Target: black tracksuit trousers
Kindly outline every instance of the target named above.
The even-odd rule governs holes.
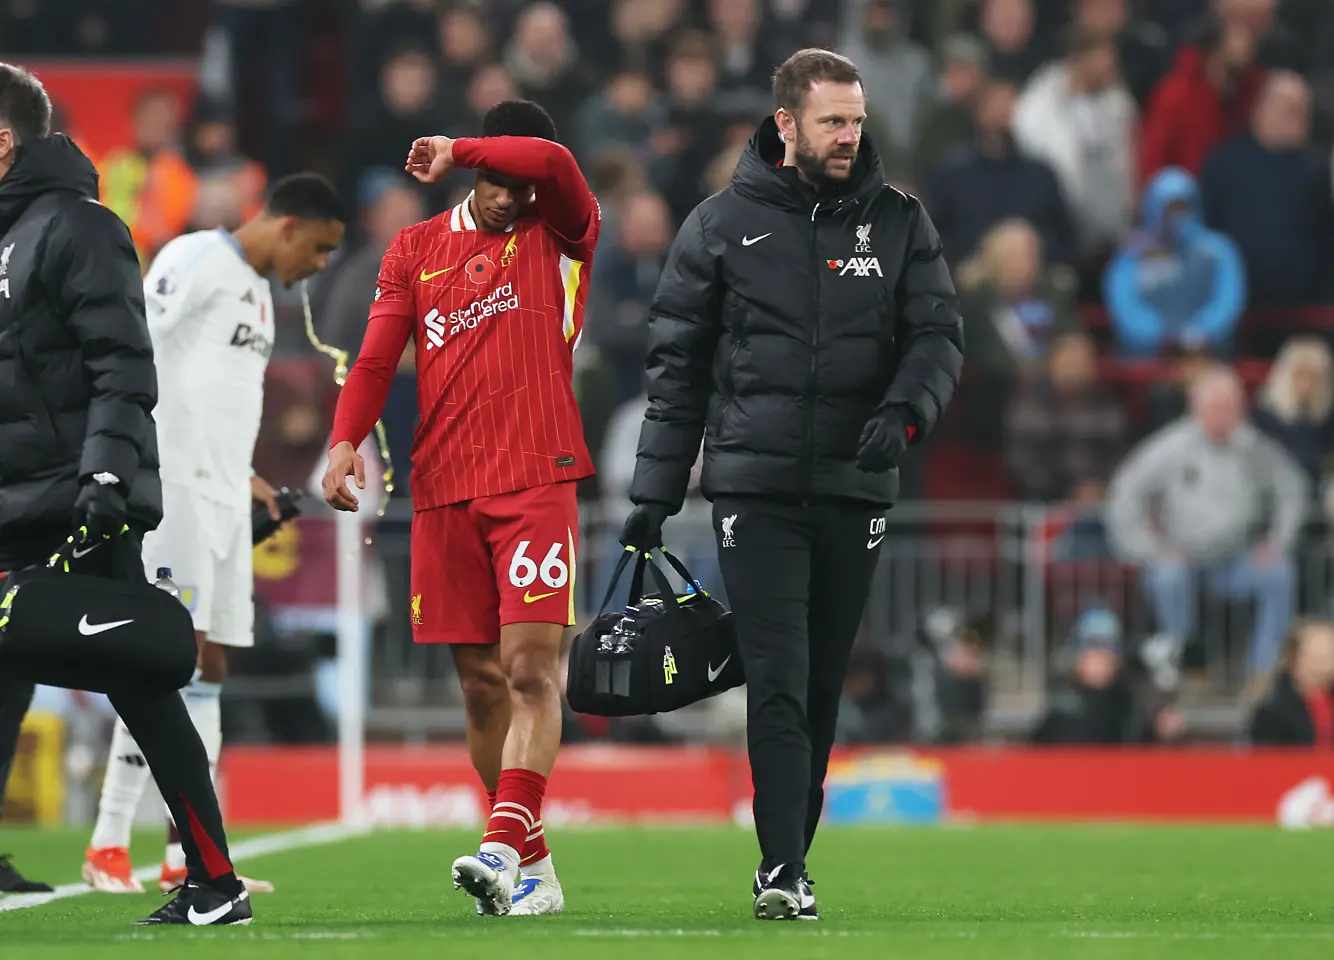
[[[823,785],[833,741],[848,659],[862,617],[885,528],[885,508],[860,502],[832,500],[798,504],[764,498],[718,496],[713,503],[713,517],[721,570],[731,607],[747,681],[748,745],[754,791],[753,813],[765,870],[785,863],[804,864],[823,808]]]
[[[234,897],[241,888],[230,863],[227,841],[205,751],[179,692],[145,694],[141,690],[110,693],[111,703],[137,742],[178,827],[191,879]],[[33,694],[33,684],[0,675],[0,797],[17,748],[19,727]],[[114,579],[143,578],[140,539],[126,534],[130,542],[91,551],[83,558],[70,561],[71,572]],[[0,569],[16,569],[44,561],[63,541],[63,536],[39,550],[16,552],[0,551]]]

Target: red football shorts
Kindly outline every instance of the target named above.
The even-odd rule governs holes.
[[[415,512],[411,535],[411,615],[416,643],[499,643],[501,625],[523,622],[555,623],[565,626],[574,624],[574,588],[578,527],[575,482],[561,482]]]

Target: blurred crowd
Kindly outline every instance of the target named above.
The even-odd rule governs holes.
[[[1199,634],[1200,602],[1242,602],[1252,608],[1244,654],[1254,703],[1304,655],[1291,633],[1295,615],[1329,613],[1328,590],[1302,588],[1295,569],[1303,549],[1328,550],[1324,522],[1333,510],[1334,378],[1326,331],[1334,326],[1334,5],[1324,0],[203,0],[13,0],[0,6],[0,49],[7,55],[117,56],[174,53],[201,57],[197,98],[150,90],[136,103],[131,139],[96,159],[104,200],[128,221],[144,260],[183,230],[237,225],[259,205],[269,178],[310,167],[334,177],[359,213],[348,241],[310,291],[275,290],[280,326],[256,465],[276,484],[305,484],[322,455],[333,405],[329,363],[307,344],[306,329],[356,356],[382,253],[398,229],[444,210],[469,189],[464,174],[426,190],[401,173],[408,144],[422,134],[472,135],[492,104],[519,95],[542,102],[595,188],[604,217],[575,382],[599,475],[580,494],[610,532],[622,517],[644,395],[645,314],[677,225],[697,202],[723,187],[758,120],[772,109],[768,86],[773,67],[799,46],[830,46],[854,58],[866,79],[869,134],[898,187],[922,197],[939,230],[960,291],[967,341],[965,382],[941,435],[904,471],[907,498],[1018,501],[1052,508],[1051,562],[1123,564],[1140,578],[1157,632],[1130,640],[1115,602],[1094,595],[1053,657],[1066,706],[1132,661],[1145,676],[1172,672]],[[895,659],[871,643],[858,650],[848,688],[850,736],[975,737],[984,706],[987,634],[959,610],[942,612],[912,655]],[[1134,693],[1115,693],[1084,724],[1171,740],[1181,716]],[[411,355],[405,355],[384,419],[398,470],[395,497],[408,494],[415,401]],[[1079,724],[1051,713],[1035,736],[1064,741]],[[709,550],[680,544],[692,567],[709,568]],[[914,718],[888,704],[921,704]]]

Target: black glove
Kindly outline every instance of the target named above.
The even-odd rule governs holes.
[[[908,418],[894,407],[868,420],[861,434],[856,460],[858,469],[867,472],[878,473],[887,471],[895,467],[908,447]]]
[[[662,546],[662,527],[670,512],[667,505],[655,502],[649,502],[635,506],[625,523],[620,538],[622,544],[637,550],[646,551]]]
[[[86,530],[85,539],[100,540],[120,533],[125,525],[126,515],[126,501],[114,483],[101,483],[94,479],[88,479],[81,488],[75,505],[74,518],[76,526]]]

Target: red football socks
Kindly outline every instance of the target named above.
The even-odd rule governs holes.
[[[546,845],[541,826],[541,805],[547,781],[541,774],[525,769],[515,768],[502,771],[500,777],[486,832],[483,837],[483,844],[498,843],[508,846],[522,862],[531,863],[547,855]],[[540,851],[539,855],[531,856],[535,851]]]

